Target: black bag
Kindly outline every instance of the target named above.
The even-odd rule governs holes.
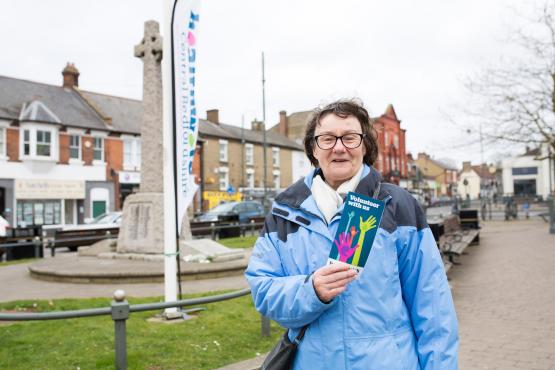
[[[289,370],[291,369],[298,345],[302,339],[308,326],[308,325],[302,328],[292,343],[288,336],[288,330],[284,334],[269,353],[265,359],[261,367],[261,370]]]

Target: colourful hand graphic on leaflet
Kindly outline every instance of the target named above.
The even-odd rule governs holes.
[[[358,242],[358,245],[362,246],[363,245],[366,232],[376,227],[376,217],[372,216],[369,216],[367,220],[365,222],[361,216],[359,225],[361,232]],[[352,262],[352,264],[358,264],[360,258],[360,254],[361,248],[359,248],[354,255]]]
[[[358,247],[358,243],[354,247],[350,246],[354,237],[353,235],[345,232],[343,232],[339,235],[338,240],[333,241],[338,249],[339,255],[339,261],[346,262],[348,258],[350,258]]]

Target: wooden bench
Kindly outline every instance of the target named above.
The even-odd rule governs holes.
[[[75,251],[82,246],[88,246],[105,239],[118,237],[119,231],[119,227],[110,227],[106,228],[100,228],[77,230],[55,230],[52,238],[47,241],[47,247],[51,249],[51,255],[54,256],[56,248],[67,247],[70,251]]]
[[[447,261],[452,265],[456,265],[461,264],[453,259],[463,254],[468,245],[479,244],[479,228],[471,227],[465,227],[458,215],[449,215],[443,220],[444,231],[439,240],[439,248],[443,256],[447,257]],[[475,227],[475,223],[470,222],[465,225],[471,224]],[[446,267],[446,271],[452,266]]]

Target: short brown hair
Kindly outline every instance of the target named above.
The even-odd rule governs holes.
[[[323,107],[319,107],[313,110],[313,113],[307,125],[304,140],[305,153],[313,166],[318,167],[318,162],[313,154],[315,143],[314,135],[317,125],[319,125],[322,118],[329,114],[334,114],[339,117],[344,118],[350,116],[354,116],[359,122],[364,135],[363,142],[366,152],[363,158],[363,162],[368,165],[373,165],[378,155],[378,146],[376,137],[376,133],[373,127],[372,121],[367,111],[363,106],[362,102],[357,99],[343,99],[330,103]]]

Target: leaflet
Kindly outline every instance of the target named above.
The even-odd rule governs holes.
[[[338,228],[328,259],[328,264],[339,263],[345,263],[349,265],[360,273],[362,272],[370,254],[379,225],[384,212],[385,202],[358,194],[350,191],[345,198],[345,204]]]

